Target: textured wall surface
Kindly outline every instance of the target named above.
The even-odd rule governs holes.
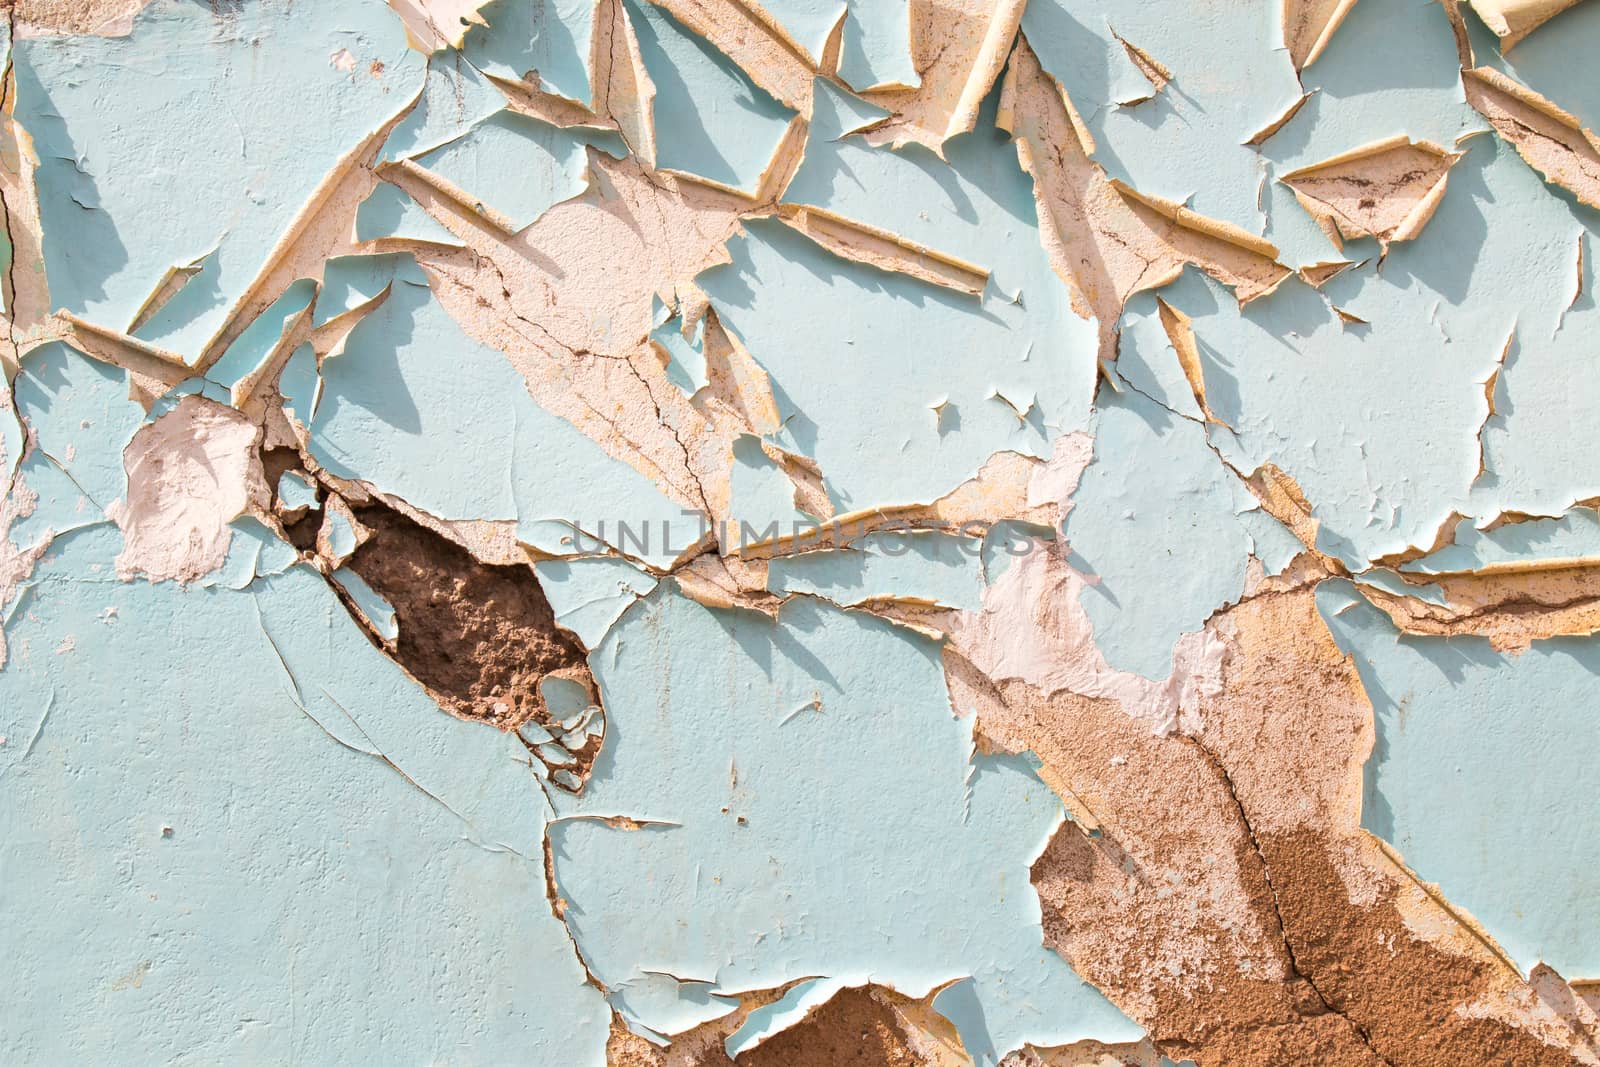
[[[3,1063],[404,1063],[1336,1067],[1600,1064],[1600,244],[1600,0],[0,0],[4,341],[0,357],[0,1059]]]

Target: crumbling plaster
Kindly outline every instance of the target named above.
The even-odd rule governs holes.
[[[1227,1067],[1600,1063],[1600,719],[1600,459],[1596,237],[1600,232],[1600,5],[1593,0],[835,0],[1,0],[0,255],[0,917],[0,1060],[184,1061]]]

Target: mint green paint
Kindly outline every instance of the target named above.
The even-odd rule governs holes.
[[[1279,5],[1213,4],[1200,7],[1178,0],[1152,0],[1134,5],[1095,0],[1029,0],[1021,27],[1044,69],[1061,82],[1096,142],[1095,160],[1142,192],[1188,203],[1198,212],[1260,233],[1263,220],[1255,199],[1261,165],[1254,149],[1243,143],[1281,114],[1302,93],[1287,52],[1278,41]],[[1118,35],[1172,72],[1172,82],[1158,94],[1130,57]]]
[[[38,151],[45,262],[53,304],[124,330],[170,268],[204,261],[201,271],[138,332],[146,340],[194,358],[264,263],[275,242],[337,162],[411,102],[423,84],[423,59],[407,48],[402,24],[381,0],[350,0],[340,3],[254,3],[221,9],[193,0],[154,0],[136,17],[131,37],[37,37],[19,41],[15,50],[16,114]],[[355,68],[346,72],[331,58],[342,49],[354,57]]]
[[[225,387],[231,387],[259,369],[291,325],[316,297],[318,288],[313,280],[301,278],[295,281],[232,342],[205,376],[211,381]]]
[[[1089,579],[1079,598],[1094,627],[1095,641],[1111,666],[1161,681],[1173,672],[1172,652],[1181,634],[1197,631],[1214,612],[1241,597],[1253,540],[1239,517],[1254,501],[1209,447],[1202,424],[1180,417],[1130,389],[1118,394],[1101,390],[1095,428],[1095,457],[1083,474],[1062,525],[1071,565]]]
[[[331,509],[322,516],[321,535],[326,541],[328,551],[335,562],[342,563],[357,549],[356,532],[351,521],[343,511]]]
[[[874,533],[855,540],[843,549],[813,551],[773,559],[769,565],[767,589],[776,594],[822,597],[844,607],[887,598],[922,600],[940,607],[971,611],[981,609],[984,579],[981,539],[933,531],[909,531],[896,533]]]
[[[775,443],[820,463],[828,493],[840,512],[899,502],[932,501],[973,476],[989,456],[1002,449],[1045,458],[1058,433],[1084,427],[1093,386],[1095,329],[1062,305],[1050,316],[996,296],[983,300],[836,257],[778,222],[752,220],[728,246],[733,263],[706,271],[698,279],[721,317],[770,375],[783,424]],[[1024,416],[995,395],[997,389],[1037,397]],[[950,405],[941,420],[929,406],[942,393]]]
[[[1134,1040],[1141,1033],[1042,943],[1039,906],[1026,872],[1064,818],[1059,802],[1021,760],[973,755],[972,720],[953,716],[935,644],[878,619],[807,600],[786,605],[776,622],[755,612],[707,610],[664,583],[616,623],[591,659],[613,727],[583,797],[559,797],[551,836],[556,878],[564,897],[584,903],[568,919],[585,964],[610,989],[662,972],[728,994],[815,977],[884,983],[913,996],[960,977],[972,977],[978,1014],[963,1018],[963,1039],[989,1063],[1028,1040],[1045,1046],[1088,1038]],[[619,1003],[629,1021],[659,1033],[680,1023],[685,1005]],[[600,820],[623,814],[646,825],[625,831]]]
[[[341,567],[333,573],[332,577],[350,597],[365,620],[380,637],[387,641],[393,641],[398,637],[399,631],[395,612],[391,604],[373,589],[359,574],[347,567]]]
[[[599,645],[608,629],[637,598],[650,593],[656,580],[622,558],[598,556],[538,561],[534,566],[539,582],[551,605],[559,625],[576,635],[585,648],[592,649]]]
[[[506,98],[462,53],[444,48],[429,57],[426,76],[417,105],[393,127],[379,154],[381,161],[413,158],[457,139],[478,123],[489,118],[506,106]],[[483,32],[479,26],[468,33]]]
[[[582,104],[589,104],[592,95],[589,62],[595,6],[595,0],[493,0],[478,11],[484,24],[468,27],[461,52],[467,61],[483,73],[513,81],[526,80],[536,73],[539,87]]]
[[[656,138],[656,165],[681,170],[752,193],[794,112],[775,100],[711,44],[693,34],[649,0],[623,0],[639,44],[640,55],[656,91],[652,109]]]
[[[366,480],[441,518],[516,521],[531,542],[546,520],[574,523],[598,537],[602,520],[614,539],[618,520],[652,525],[647,561],[665,565],[674,555],[657,535],[664,520],[683,526],[681,509],[643,475],[609,457],[574,427],[534,404],[522,379],[501,354],[467,337],[432,297],[425,278],[409,256],[378,256],[341,260],[329,268],[325,292],[339,306],[354,306],[387,289],[387,298],[353,327],[340,353],[324,362],[310,445],[320,461],[336,476]],[[302,386],[294,399],[296,413],[305,411]]]
[[[276,489],[277,497],[282,507],[289,510],[304,508],[316,510],[320,508],[317,485],[306,475],[297,471],[286,471],[279,479]]]
[[[1600,559],[1600,515],[1593,506],[1576,507],[1558,518],[1529,519],[1482,531],[1465,523],[1457,529],[1451,543],[1410,563],[1402,564],[1399,569],[1406,573],[1432,574],[1478,570],[1486,566],[1526,560]]]
[[[650,338],[664,349],[668,356],[666,371],[669,380],[687,396],[692,397],[708,384],[704,344],[704,321],[694,323],[686,337],[684,326],[676,312],[666,307],[657,296],[654,300],[656,321],[652,325]]]
[[[592,146],[620,157],[623,153],[621,139],[607,131],[559,128],[507,109],[481,120],[456,139],[418,157],[416,163],[475,197],[478,203],[508,218],[517,231],[537,220],[550,207],[581,194],[587,186],[588,150]]]
[[[429,214],[398,186],[380,182],[368,198],[359,206],[356,217],[356,238],[360,241],[391,238],[455,246],[461,246],[463,242]]]
[[[762,450],[759,438],[744,433],[733,440],[730,479],[731,498],[727,523],[730,548],[769,540],[815,525],[815,519],[797,507],[795,501],[795,486],[782,467]]]
[[[547,809],[520,745],[500,732],[446,716],[361,635],[321,578],[302,566],[255,582],[245,591],[81,580],[109,562],[117,539],[84,539],[75,535],[10,627],[15,659],[0,676],[0,820],[0,903],[9,919],[0,971],[14,1001],[0,1029],[0,1048],[8,1062],[226,1060],[337,1062],[416,1059],[595,1064],[602,1063],[608,1015],[546,903],[539,845]],[[219,673],[201,668],[213,653],[227,661]],[[76,647],[53,653],[69,634]]]
[[[820,80],[813,92],[813,121],[802,164],[782,197],[786,203],[817,206],[902,237],[993,273],[986,303],[1014,302],[1030,324],[1053,325],[1068,338],[1076,338],[1082,321],[1070,310],[1067,289],[1055,274],[1039,240],[1032,181],[1021,168],[1009,136],[993,127],[998,98],[992,93],[980,113],[978,129],[947,142],[944,161],[918,144],[896,150],[870,148],[858,131],[886,114]]]
[[[92,360],[62,342],[50,342],[33,350],[25,359],[13,386],[16,410],[35,432],[39,452],[62,470],[97,510],[102,510],[127,494],[121,449],[145,419],[145,412],[128,398],[128,379],[124,372]]]
[[[833,28],[843,19],[839,75],[849,86],[858,90],[895,85],[914,87],[921,83],[910,51],[910,12],[907,0],[769,0],[763,6],[806,51],[813,62],[820,61]]]
[[[1586,816],[1600,782],[1600,727],[1592,699],[1600,666],[1600,640],[1593,637],[1540,640],[1520,656],[1494,652],[1483,637],[1417,638],[1398,635],[1391,623],[1344,582],[1328,582],[1318,589],[1318,608],[1340,647],[1353,656],[1376,715],[1376,742],[1366,770],[1362,825],[1395,846],[1415,872],[1478,920],[1524,970],[1543,960],[1565,976],[1600,974],[1600,944],[1593,925],[1593,902],[1600,894],[1600,825]]]

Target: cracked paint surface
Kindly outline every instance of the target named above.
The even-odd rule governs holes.
[[[0,1056],[8,1063],[191,1061],[1202,1067],[1600,1063],[1600,721],[1600,443],[1594,428],[1600,97],[1597,0],[1158,0],[4,0],[0,260],[0,914],[5,916]]]

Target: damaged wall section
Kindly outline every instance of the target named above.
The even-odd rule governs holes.
[[[1600,507],[1593,362],[1600,199],[1600,0],[1274,0],[1261,4],[1088,0],[7,0],[0,26],[0,306],[0,949],[4,1062],[249,1060],[1065,1067],[1600,1064],[1600,839],[1591,799],[1600,793]]]

